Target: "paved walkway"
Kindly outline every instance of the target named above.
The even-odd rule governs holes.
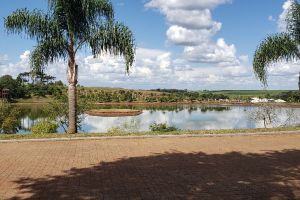
[[[300,134],[285,135],[202,138],[163,138],[92,140],[74,141],[38,142],[10,143],[0,143],[0,199],[49,199],[53,200],[64,199],[176,199],[210,199],[214,200],[247,199],[259,200],[268,199],[300,199]]]

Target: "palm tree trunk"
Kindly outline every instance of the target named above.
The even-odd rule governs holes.
[[[298,87],[300,93],[300,71],[299,73],[299,76]]]
[[[68,73],[68,80],[69,84],[68,89],[68,97],[69,117],[69,123],[68,132],[69,134],[73,134],[77,133],[77,99],[76,90],[78,71],[78,67],[75,63],[75,59],[71,59],[69,62]]]

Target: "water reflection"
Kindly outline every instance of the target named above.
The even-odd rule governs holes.
[[[160,123],[167,123],[168,125],[176,127],[183,130],[200,130],[223,129],[257,128],[263,128],[265,123],[261,120],[255,120],[251,117],[258,108],[254,107],[230,106],[224,106],[179,105],[175,106],[98,106],[96,108],[115,108],[138,109],[143,110],[142,114],[138,116],[124,117],[101,117],[85,115],[85,119],[82,125],[82,132],[106,132],[113,127],[118,127],[125,128],[131,131],[149,131],[149,127],[153,122]],[[19,133],[26,133],[30,132],[30,128],[39,121],[48,117],[44,110],[44,106],[34,106],[22,106],[21,128]],[[300,113],[300,109],[278,108],[274,108],[278,116],[279,122],[272,126],[279,126],[280,123],[284,123],[288,118],[288,111],[292,110],[298,117]],[[294,122],[288,125],[293,125],[298,121],[294,119]],[[57,131],[64,132],[61,128]]]

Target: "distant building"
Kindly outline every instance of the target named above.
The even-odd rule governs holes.
[[[0,98],[3,99],[8,99],[9,97],[9,89],[3,89],[1,90],[0,91]]]
[[[265,103],[269,102],[268,99],[262,99],[255,97],[250,99],[252,100],[249,102],[254,103]]]
[[[262,99],[255,97],[253,99],[252,97],[250,102],[253,103],[273,103],[271,102],[280,103],[285,103],[287,102],[281,99],[273,100],[275,99],[265,99],[267,98]]]
[[[281,99],[278,99],[274,101],[277,103],[285,103],[287,102]]]

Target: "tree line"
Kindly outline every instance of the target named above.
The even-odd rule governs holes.
[[[5,75],[0,77],[0,90],[7,89],[9,90],[8,99],[10,100],[22,98],[30,98],[34,96],[43,97],[47,96],[48,95],[61,95],[65,87],[62,81],[55,81],[56,78],[48,75],[42,72],[37,74],[33,75],[29,72],[23,72],[25,73],[21,73],[16,77],[18,78],[14,78],[10,75]]]

